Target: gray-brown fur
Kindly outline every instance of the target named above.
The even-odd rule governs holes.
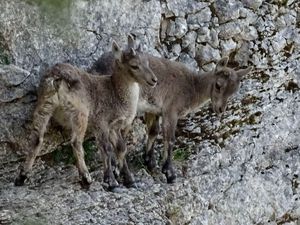
[[[84,160],[84,153],[82,145],[87,128],[89,129],[96,138],[96,142],[102,153],[104,162],[104,181],[112,188],[118,185],[112,170],[111,159],[113,152],[113,148],[119,149],[116,154],[122,171],[124,175],[124,182],[128,185],[132,184],[134,180],[128,168],[125,157],[126,153],[126,147],[121,132],[129,127],[135,117],[139,93],[139,87],[138,83],[148,86],[155,86],[156,82],[156,77],[148,66],[147,60],[140,58],[140,54],[136,52],[132,49],[122,52],[116,43],[113,41],[114,63],[114,67],[112,75],[102,76],[95,76],[87,73],[69,64],[57,64],[48,71],[41,84],[38,98],[38,102],[33,115],[33,127],[28,147],[29,153],[18,177],[15,182],[16,185],[22,185],[31,169],[35,159],[39,152],[42,146],[43,138],[49,119],[52,117],[60,124],[71,132],[71,145],[77,160],[77,165],[79,173],[82,178],[82,184],[89,185],[92,181]]]
[[[217,65],[215,70],[207,73],[199,74],[189,69],[182,63],[171,61],[167,59],[155,57],[148,54],[143,54],[142,57],[148,60],[150,67],[156,75],[158,79],[157,85],[153,90],[145,86],[141,86],[141,91],[138,106],[138,112],[145,112],[146,123],[148,130],[148,138],[145,156],[145,160],[149,170],[156,168],[153,148],[156,137],[159,131],[159,117],[162,117],[162,131],[164,139],[163,173],[165,174],[168,182],[173,182],[176,177],[172,164],[172,151],[175,140],[175,131],[178,119],[193,111],[197,111],[208,100],[212,101],[213,110],[218,114],[224,112],[226,107],[227,101],[238,89],[242,76],[250,72],[251,67],[236,71],[227,66],[228,58],[226,57],[220,60]],[[106,60],[102,57],[95,63],[99,66],[94,66],[95,69],[103,67],[103,65],[113,65],[108,63],[109,57]],[[134,46],[133,39],[129,37],[128,44],[129,48]],[[99,69],[97,72],[101,72]]]

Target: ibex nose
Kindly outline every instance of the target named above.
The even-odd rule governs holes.
[[[152,81],[155,83],[157,83],[157,78],[152,78]]]

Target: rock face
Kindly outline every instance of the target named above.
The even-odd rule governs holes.
[[[62,1],[13,0],[0,2],[0,144],[0,224],[198,224],[282,224],[299,225],[300,218],[300,58],[300,5],[299,1],[202,0],[125,1],[67,0]],[[234,66],[253,65],[255,69],[243,81],[238,95],[231,101],[225,114],[220,118],[215,117],[206,105],[201,111],[179,122],[174,156],[179,177],[176,184],[167,185],[161,174],[150,176],[141,165],[144,128],[141,123],[136,123],[130,147],[130,161],[139,182],[138,189],[121,188],[120,193],[111,193],[104,190],[101,185],[102,170],[99,166],[99,156],[86,156],[95,181],[89,191],[81,190],[77,182],[78,176],[75,165],[56,161],[52,153],[37,160],[32,177],[24,187],[16,188],[12,182],[24,153],[32,111],[36,101],[36,89],[45,69],[57,62],[69,62],[82,68],[89,68],[102,53],[109,50],[111,38],[125,45],[127,33],[132,33],[141,41],[144,51],[181,61],[200,71],[212,70],[217,60],[226,55],[230,57],[230,63]],[[67,140],[56,127],[52,128],[46,138],[42,154],[49,153]],[[156,149],[158,155],[162,148],[160,136]]]
[[[102,52],[110,50],[110,38],[114,39],[121,44],[125,42],[127,33],[133,32],[138,38],[143,37],[143,41],[146,46],[154,46],[159,27],[160,9],[160,3],[153,1],[141,4],[134,1],[117,1],[110,3],[99,3],[99,1],[73,1],[65,0],[58,4],[51,1],[46,2],[34,0],[26,2],[27,1],[1,1],[0,6],[1,10],[0,21],[0,61],[1,65],[0,70],[1,88],[0,141],[1,145],[0,152],[3,157],[9,156],[9,160],[18,158],[12,154],[3,154],[3,152],[13,152],[22,151],[27,138],[26,132],[30,124],[32,110],[36,96],[36,89],[45,69],[58,62],[69,62],[84,68],[89,67]],[[63,142],[61,135],[50,135],[51,141],[45,144],[44,153],[49,152],[57,144]]]

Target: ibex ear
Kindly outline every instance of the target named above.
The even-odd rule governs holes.
[[[127,47],[128,49],[132,48],[135,49],[135,42],[134,37],[130,34],[129,33],[127,39],[128,37],[128,43]]]
[[[241,69],[237,71],[236,72],[238,76],[240,79],[245,75],[249,73],[253,68],[251,65],[250,67],[249,67],[245,69]]]
[[[142,46],[140,42],[138,46],[136,49],[137,52],[142,52]]]
[[[132,48],[130,48],[130,55],[132,56],[136,56],[136,51]]]
[[[122,55],[122,51],[118,44],[113,40],[112,45],[112,51],[115,59],[120,61],[121,63]]]
[[[224,57],[220,60],[219,60],[216,66],[216,70],[218,70],[222,67],[223,67],[227,66],[229,59],[229,57]]]

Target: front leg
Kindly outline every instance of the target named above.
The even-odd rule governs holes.
[[[104,133],[96,135],[96,139],[97,145],[100,147],[103,159],[104,167],[104,176],[103,181],[108,185],[108,189],[111,190],[119,186],[119,185],[116,179],[115,178],[112,167],[112,162],[113,152],[111,144],[108,138],[108,134],[102,134]]]
[[[175,142],[175,131],[177,124],[178,118],[177,114],[173,113],[165,113],[167,114],[163,114],[162,123],[163,134],[164,142],[164,147],[163,164],[162,171],[165,175],[168,183],[172,183],[176,180],[176,175],[175,171],[173,167],[172,158],[173,147]]]
[[[123,184],[127,187],[131,187],[135,185],[135,181],[133,176],[129,169],[126,158],[127,151],[126,142],[123,135],[126,135],[123,133],[122,135],[120,131],[113,131],[115,132],[111,132],[110,139],[110,140],[114,147],[115,148],[118,166],[120,170],[121,174],[123,178]]]

